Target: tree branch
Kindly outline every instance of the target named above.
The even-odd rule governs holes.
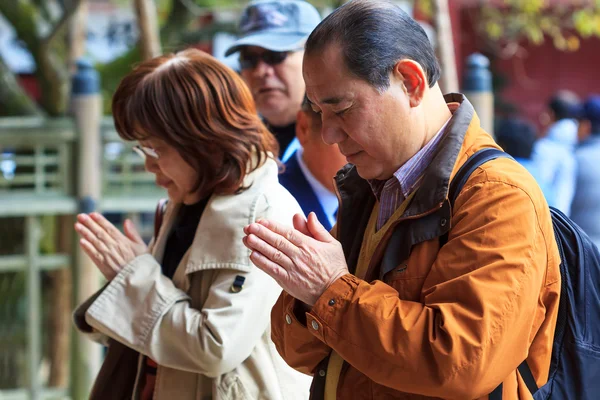
[[[196,17],[200,17],[210,13],[211,12],[210,8],[202,7],[190,0],[179,0],[181,4],[187,8],[190,13]]]
[[[160,35],[163,51],[174,51],[177,47],[179,36],[178,38],[178,33],[192,22],[196,17],[192,10],[181,0],[174,0],[172,8],[166,21],[160,31]]]
[[[0,116],[42,115],[42,113],[35,103],[27,94],[23,88],[19,84],[14,74],[5,63],[2,57],[0,57]]]
[[[140,35],[138,43],[142,54],[142,59],[145,60],[157,57],[161,52],[161,45],[160,41],[156,6],[152,0],[134,0],[134,6],[138,24]]]
[[[48,46],[54,39],[58,34],[68,23],[70,19],[75,13],[78,9],[80,5],[82,0],[72,0],[70,7],[65,7],[64,12],[62,16],[59,21],[55,24],[48,36],[43,40],[44,46]]]

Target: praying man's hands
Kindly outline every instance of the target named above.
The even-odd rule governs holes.
[[[341,244],[328,232],[318,220],[314,213],[310,213],[307,220],[300,214],[296,214],[293,219],[294,228],[287,227],[269,220],[259,220],[245,227],[244,231],[246,236],[243,240],[244,244],[252,251],[250,258],[255,265],[275,279],[284,290],[292,296],[312,307],[320,296],[338,279],[348,273],[348,269]]]

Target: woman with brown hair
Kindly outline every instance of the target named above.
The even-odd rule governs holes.
[[[272,219],[290,225],[294,214],[300,212],[297,202],[278,182],[277,143],[258,117],[251,94],[241,79],[231,70],[209,55],[196,50],[187,50],[175,55],[162,56],[142,63],[122,80],[113,98],[112,106],[116,129],[123,139],[137,142],[136,151],[145,158],[145,168],[156,176],[156,184],[167,189],[169,200],[157,233],[147,248],[130,221],[126,221],[123,234],[98,213],[79,215],[76,230],[81,235],[80,245],[108,281],[107,285],[76,310],[75,319],[78,329],[110,347],[91,394],[94,399],[141,399],[170,400],[205,399],[303,399],[308,397],[309,378],[289,368],[279,355],[270,338],[270,311],[281,291],[276,282],[253,265],[242,241],[244,226],[259,219]]]

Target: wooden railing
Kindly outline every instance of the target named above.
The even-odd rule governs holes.
[[[47,321],[64,326],[56,328],[63,333],[71,329],[72,287],[77,287],[79,278],[74,265],[74,235],[72,227],[73,218],[79,208],[74,186],[77,175],[77,148],[77,134],[71,119],[48,120],[35,118],[31,119],[0,119],[0,240],[0,399],[75,399],[73,388],[77,383],[69,380],[71,373],[63,371],[58,387],[49,387],[54,366],[50,356],[56,353],[55,346],[65,346],[64,338],[48,338],[50,334]],[[104,119],[101,126],[102,143],[97,146],[102,153],[102,195],[98,202],[98,210],[115,215],[126,215],[147,223],[141,231],[150,234],[152,225],[151,216],[158,200],[166,194],[155,186],[153,176],[144,171],[143,162],[131,149],[131,144],[122,142],[114,130],[111,119]],[[67,296],[67,309],[56,309],[53,302],[59,296]],[[79,368],[78,361],[82,357],[74,357],[70,363],[71,372]],[[138,218],[145,214],[148,218]]]

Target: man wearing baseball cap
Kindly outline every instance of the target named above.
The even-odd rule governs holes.
[[[300,109],[305,92],[305,86],[302,75],[303,46],[308,36],[321,20],[319,13],[311,4],[300,0],[261,0],[251,2],[244,11],[239,24],[240,38],[226,51],[226,56],[239,52],[241,75],[251,90],[259,111],[269,128],[275,135],[280,145],[280,154],[284,162],[299,145],[295,144],[288,150],[295,137],[295,125],[297,113]]]
[[[304,53],[304,44],[309,35],[321,20],[319,13],[311,4],[301,0],[260,0],[251,2],[244,11],[239,24],[240,38],[225,52],[226,56],[239,52],[241,75],[252,91],[259,112],[279,142],[281,159],[286,165],[286,170],[280,181],[298,201],[307,216],[312,210],[318,215],[328,229],[334,224],[337,211],[337,199],[333,187],[333,178],[338,170],[346,163],[337,146],[324,144],[320,135],[320,116],[312,111],[308,103],[302,108],[305,91],[305,86],[302,74],[302,61]]]

